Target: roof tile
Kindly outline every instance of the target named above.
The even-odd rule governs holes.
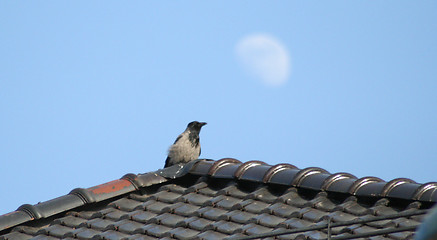
[[[131,199],[123,198],[120,199],[111,203],[109,206],[125,211],[133,211],[134,209],[142,204],[142,202]]]
[[[212,225],[216,231],[227,234],[233,234],[237,233],[242,232],[242,224],[240,224],[228,221],[221,220],[212,224]]]
[[[257,223],[260,225],[272,228],[274,228],[281,223],[287,220],[287,219],[279,217],[269,214],[264,213],[259,215],[258,215],[253,219],[256,219]]]
[[[38,235],[32,238],[32,240],[58,240],[58,238],[54,237],[41,234],[42,235]]]
[[[203,239],[207,240],[212,239],[222,239],[228,236],[222,233],[217,232],[209,230],[204,232],[203,232],[196,236],[200,239]]]
[[[254,223],[249,223],[251,224],[244,225],[242,228],[244,232],[245,233],[249,235],[261,234],[271,232],[272,230],[272,228],[265,227]]]
[[[238,206],[238,204],[237,204],[234,206],[237,207],[232,210],[238,209],[242,209],[248,212],[258,214],[264,212],[266,208],[267,208],[271,205],[269,203],[265,203],[261,201],[254,200],[248,199],[249,200],[245,200],[243,204],[243,202],[239,203],[243,205]]]
[[[180,194],[171,192],[163,191],[159,192],[157,192],[154,196],[157,201],[168,203],[175,203],[180,196]]]
[[[129,234],[125,234],[117,231],[111,230],[107,231],[106,231],[97,235],[100,239],[117,240],[121,239],[126,238],[130,235]],[[97,236],[93,237],[96,238],[96,237]]]
[[[177,224],[185,220],[186,219],[182,216],[177,215],[168,213],[165,213],[154,218],[157,219],[159,224],[162,224],[166,226],[172,227],[176,227]]]
[[[131,212],[127,215],[130,217],[128,218],[141,223],[146,223],[151,219],[154,217],[158,216],[157,215],[156,213],[148,212],[150,211],[136,210],[138,211]]]
[[[210,220],[220,220],[225,219],[227,218],[225,214],[229,213],[228,212],[222,209],[215,208],[211,207],[206,207],[199,209],[198,213],[201,214],[199,215]]]
[[[126,239],[131,240],[152,240],[159,239],[154,237],[141,234],[135,234],[130,236]]]
[[[195,237],[195,236],[199,234],[199,231],[194,230],[186,228],[179,227],[170,231],[170,234],[175,238],[185,240],[191,239]]]
[[[187,203],[193,204],[195,205],[202,206],[208,201],[212,198],[209,197],[201,194],[193,193],[189,193],[189,194],[182,196],[182,200]]]
[[[188,217],[197,215],[197,211],[201,208],[198,206],[192,205],[185,203],[181,203],[174,208],[174,213],[179,215]]]
[[[236,183],[234,184],[230,184],[224,188],[218,191],[217,190],[217,195],[225,195],[230,196],[241,199],[245,198],[247,194],[247,192],[241,190]]]
[[[161,225],[153,224],[151,227],[146,229],[147,234],[153,236],[161,238],[164,237],[170,237],[170,233],[169,233],[172,229],[172,228]]]
[[[196,230],[200,231],[204,230],[213,229],[212,225],[214,221],[212,221],[202,218],[194,217],[186,220],[185,221],[190,228]]]
[[[296,217],[300,215],[299,210],[300,212],[300,208],[299,208],[282,203],[279,202],[272,205],[271,205],[265,209],[265,212],[269,213],[282,217],[289,218]]]
[[[126,219],[117,222],[113,225],[116,230],[125,233],[132,233],[136,230],[142,227],[144,225],[141,223],[137,222]]]
[[[235,210],[226,214],[228,220],[229,219],[237,223],[243,223],[241,224],[252,222],[256,222],[255,218],[257,215],[252,213]]]
[[[82,227],[77,229],[76,229],[68,233],[66,233],[64,237],[72,237],[82,239],[91,239],[95,236],[100,233],[99,231],[92,229],[84,227]]]
[[[63,237],[64,235],[72,230],[72,228],[67,227],[59,225],[52,225],[48,227],[40,230],[36,233],[38,234],[42,234],[50,236],[59,237]]]
[[[32,238],[33,236],[34,235],[30,235],[18,232],[11,232],[4,235],[0,236],[0,240],[27,240]]]

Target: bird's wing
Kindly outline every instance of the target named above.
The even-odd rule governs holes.
[[[168,158],[166,159],[164,168],[171,166],[170,165],[170,157],[166,157]]]

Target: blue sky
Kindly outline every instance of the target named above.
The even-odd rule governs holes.
[[[375,176],[387,180],[405,176],[421,183],[436,181],[437,151],[437,1],[215,1],[197,2],[105,1],[0,1],[0,109],[0,136],[1,184],[0,215],[12,211],[24,203],[34,204],[66,194],[76,187],[89,187],[117,179],[128,173],[144,173],[162,168],[168,147],[191,120],[208,121],[201,133],[202,157],[213,159],[232,157],[242,161],[261,160],[269,164],[290,163],[300,168],[321,167],[332,173],[349,172],[358,177]],[[269,85],[245,68],[236,50],[239,42],[252,35],[269,36],[280,45],[289,60],[288,73],[280,85]]]

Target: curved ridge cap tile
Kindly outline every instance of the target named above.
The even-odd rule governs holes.
[[[325,191],[333,184],[342,180],[347,179],[357,179],[357,177],[349,173],[341,172],[340,173],[336,173],[331,175],[326,179],[325,180],[321,187],[321,190]]]
[[[275,174],[284,170],[289,169],[297,169],[297,167],[291,164],[288,164],[285,163],[281,164],[277,164],[273,166],[267,171],[263,177],[263,182],[266,183],[270,182],[270,181]]]
[[[28,222],[35,219],[26,212],[17,210],[12,212],[4,214],[5,215],[0,215],[0,232],[7,229],[14,227],[23,223]]]
[[[315,174],[329,174],[329,172],[324,169],[316,167],[309,167],[304,169],[303,169],[297,173],[294,179],[292,180],[291,185],[294,186],[299,186],[304,179],[309,176]]]
[[[21,211],[26,213],[27,214],[33,219],[39,219],[43,218],[43,216],[41,212],[33,205],[29,204],[22,204],[17,210],[17,211]]]
[[[161,176],[154,172],[148,172],[150,173],[140,174],[136,175],[138,174],[129,173],[124,175],[121,179],[124,179],[132,183],[132,184],[135,188],[135,190],[139,190],[141,187],[145,187],[161,183],[167,181],[167,179]]]
[[[355,181],[353,185],[349,188],[348,192],[353,195],[355,195],[358,190],[364,186],[372,183],[383,182],[385,181],[381,179],[376,177],[364,177]]]
[[[382,197],[386,197],[393,189],[401,185],[408,183],[416,183],[416,182],[410,179],[406,178],[397,178],[392,180],[387,183],[386,184],[382,190],[381,195]]]
[[[255,167],[259,165],[268,165],[264,162],[256,160],[252,160],[244,163],[239,166],[235,172],[234,175],[235,178],[240,179],[243,174],[250,168]]]
[[[233,158],[223,158],[219,160],[213,163],[213,164],[209,170],[207,174],[207,175],[212,176],[221,168],[228,165],[235,164],[239,164],[242,162],[238,160]]]
[[[437,182],[427,182],[429,183],[422,184],[416,191],[413,196],[414,201],[415,200],[426,201],[437,202]],[[424,199],[424,195],[429,191],[433,191],[427,199]]]

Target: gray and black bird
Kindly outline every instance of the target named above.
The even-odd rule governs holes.
[[[198,159],[201,152],[201,150],[199,134],[202,127],[208,123],[205,122],[192,121],[188,125],[184,132],[179,135],[175,141],[173,145],[171,145],[168,152],[168,156],[165,163],[165,168],[173,165],[181,163],[186,163]]]

